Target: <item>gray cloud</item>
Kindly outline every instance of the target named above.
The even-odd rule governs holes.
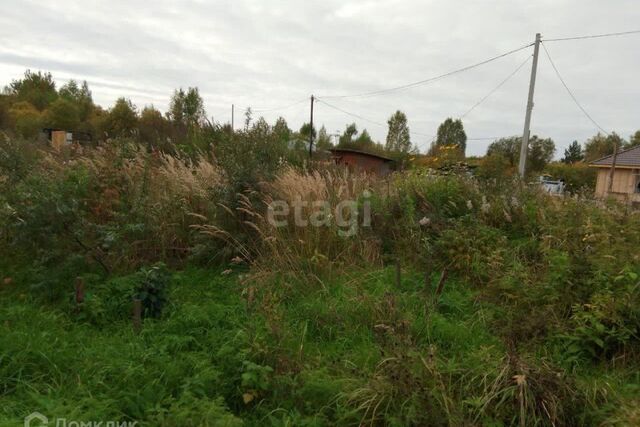
[[[636,29],[640,20],[640,6],[636,0],[605,2],[594,0],[571,0],[401,1],[296,1],[292,0],[176,1],[137,2],[124,0],[75,2],[70,0],[50,2],[32,0],[14,3],[0,14],[0,82],[5,84],[20,76],[26,68],[48,70],[62,83],[70,78],[89,80],[96,101],[107,108],[119,96],[127,96],[140,107],[151,103],[165,110],[174,87],[199,86],[209,113],[218,120],[228,121],[231,105],[264,109],[286,105],[314,94],[319,96],[373,91],[416,81],[474,63],[530,42],[537,31],[550,38]],[[548,43],[548,48],[562,74],[582,104],[604,128],[616,131],[626,137],[640,127],[637,76],[640,65],[640,35],[580,41]],[[424,150],[439,123],[447,117],[461,115],[496,86],[531,53],[523,51],[487,65],[435,83],[392,94],[362,99],[329,100],[334,105],[383,124],[393,111],[401,108],[409,117],[414,140]],[[564,91],[545,56],[541,55],[532,129],[535,134],[553,137],[560,153],[574,138],[582,142],[598,130],[584,117]],[[498,91],[464,119],[469,137],[509,136],[522,132],[530,65],[526,66]],[[318,103],[316,119],[332,133],[354,120],[379,140],[384,140],[386,129],[348,116]],[[270,122],[282,114],[294,128],[309,118],[307,103],[284,110],[263,113]],[[468,154],[483,154],[489,141],[469,141]]]

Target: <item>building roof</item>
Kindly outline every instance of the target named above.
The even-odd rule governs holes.
[[[347,148],[332,148],[328,151],[330,151],[335,154],[338,153],[350,153],[357,154],[379,159],[386,162],[393,162],[393,159],[387,157],[364,151]]]
[[[616,160],[616,167],[640,167],[640,146],[637,146],[618,152]],[[611,166],[613,161],[613,155],[610,155],[594,161],[590,163],[591,166],[600,167]]]

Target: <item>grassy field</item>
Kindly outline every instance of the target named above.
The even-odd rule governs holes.
[[[51,418],[82,421],[131,421],[145,426],[298,425],[483,426],[640,426],[640,214],[626,206],[594,199],[583,193],[556,199],[510,176],[475,178],[452,171],[442,174],[418,167],[381,179],[327,166],[283,164],[270,149],[268,127],[263,124],[243,132],[221,133],[216,156],[196,153],[190,158],[147,151],[133,140],[118,140],[88,152],[50,152],[34,143],[5,139],[0,147],[0,425],[19,425],[27,414],[37,410]],[[274,202],[302,205],[298,214],[310,222],[300,225],[295,212],[280,226],[268,220]],[[142,301],[143,328],[135,334],[131,318],[133,299]],[[312,225],[315,201],[330,207],[326,224]],[[85,299],[77,305],[74,297],[76,281],[84,283]],[[339,221],[340,206],[349,207],[346,224]]]
[[[21,292],[17,283],[4,287],[1,294],[0,375],[2,386],[0,403],[3,425],[19,425],[24,415],[36,409],[50,417],[83,420],[136,420],[141,425],[370,425],[518,425],[545,424],[546,410],[570,424],[594,425],[604,421],[630,425],[638,416],[634,398],[640,389],[640,375],[636,367],[596,365],[567,371],[557,364],[562,358],[540,347],[514,354],[492,330],[491,323],[500,309],[479,299],[478,293],[456,280],[448,281],[439,300],[434,297],[436,278],[426,288],[423,275],[404,271],[400,287],[395,282],[395,268],[346,272],[341,279],[309,288],[301,284],[275,280],[267,295],[253,296],[242,272],[225,275],[218,271],[190,269],[173,274],[166,311],[161,320],[146,319],[140,335],[133,332],[128,301],[117,297],[125,295],[131,280],[125,277],[88,287],[87,299],[78,310],[69,294],[68,303],[52,305]]]

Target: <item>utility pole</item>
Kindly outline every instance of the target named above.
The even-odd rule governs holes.
[[[234,104],[232,104],[231,113],[231,126],[232,132],[234,129],[234,113],[235,107],[234,109]]]
[[[314,111],[314,100],[315,100],[313,95],[311,95],[310,114],[310,125],[309,146],[309,156],[310,160],[312,157],[313,137],[314,123],[313,125]]]
[[[536,35],[531,76],[526,113],[523,136],[521,146],[519,165],[519,173],[522,178],[525,178],[526,166],[526,160],[530,135],[530,129],[531,117],[534,104],[533,102],[536,78],[539,50],[541,39],[541,34],[537,33]]]
[[[614,139],[614,151],[612,159],[612,165],[610,170],[607,194],[609,194],[612,192],[614,179],[614,174],[616,166],[617,160],[618,148],[618,144],[617,140]]]

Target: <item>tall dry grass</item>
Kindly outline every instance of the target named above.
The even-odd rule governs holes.
[[[53,155],[45,156],[45,161],[51,164],[57,163],[59,171],[71,168],[84,169],[89,176],[90,191],[88,203],[91,222],[97,225],[106,235],[96,237],[109,239],[107,250],[112,265],[124,265],[132,268],[147,263],[157,261],[173,262],[186,259],[197,242],[197,236],[190,227],[197,221],[192,214],[203,216],[214,221],[216,209],[215,192],[226,183],[218,166],[206,159],[184,160],[158,153],[147,153],[138,149],[126,153],[117,147],[109,147],[95,150],[74,159],[62,162]],[[57,170],[50,166],[48,170]]]
[[[263,184],[259,194],[238,194],[238,206],[233,213],[227,206],[228,211],[235,215],[253,237],[249,242],[241,242],[228,232],[213,224],[196,226],[202,233],[222,239],[236,246],[243,257],[251,259],[257,269],[262,272],[285,271],[298,276],[328,274],[348,265],[352,267],[366,265],[381,264],[380,241],[374,236],[369,227],[363,226],[366,199],[363,195],[367,192],[371,195],[384,187],[384,183],[374,176],[352,173],[346,170],[315,170],[307,173],[294,168],[285,168],[272,182]],[[349,225],[340,225],[336,219],[336,210],[342,202],[354,201],[358,209],[343,209],[343,217],[347,222],[354,221],[358,225],[353,234]],[[285,203],[290,207],[289,214],[278,218],[284,224],[276,225],[270,220],[269,210],[276,203]],[[319,203],[325,203],[331,213],[323,216]],[[295,204],[300,205],[298,216],[304,223],[296,222]],[[324,225],[314,225],[313,215]]]

